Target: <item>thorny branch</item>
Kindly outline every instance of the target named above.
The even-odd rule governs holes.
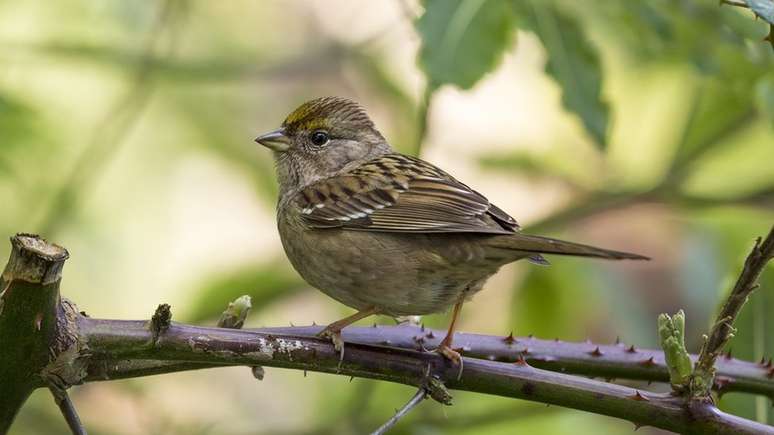
[[[25,348],[28,355],[11,360],[5,357],[5,363],[35,371],[40,379],[31,384],[21,384],[22,392],[48,385],[42,380],[55,378],[62,388],[85,382],[209,367],[238,365],[278,367],[376,379],[421,387],[436,399],[450,400],[446,388],[517,398],[578,409],[628,420],[639,426],[648,425],[683,433],[774,434],[774,428],[721,412],[710,402],[685,401],[682,397],[656,393],[533,367],[528,361],[549,366],[557,361],[540,355],[539,347],[553,345],[555,352],[566,349],[560,365],[581,367],[586,362],[631,354],[641,359],[643,351],[621,345],[597,346],[588,350],[589,344],[540,341],[533,338],[493,337],[460,334],[460,344],[466,346],[463,372],[437,354],[408,349],[436,339],[434,331],[402,327],[354,328],[343,338],[359,342],[348,344],[343,364],[339,364],[339,355],[328,341],[298,333],[312,328],[274,328],[270,330],[247,330],[199,327],[171,322],[168,311],[161,309],[156,322],[92,319],[78,314],[73,304],[65,300],[59,301],[58,287],[49,284],[47,296],[37,306],[22,297],[35,294],[37,286],[26,284],[21,294],[15,286],[1,298],[6,308],[0,316],[0,334],[14,340],[24,339],[23,334],[9,332],[8,313],[14,313],[13,332],[18,331],[17,324],[34,324],[39,312],[54,319],[59,327],[50,329],[53,335],[34,346]],[[767,368],[721,357],[727,368],[746,378],[747,389],[771,393],[771,382],[765,375]],[[638,366],[649,369],[663,364],[663,355],[657,352]],[[12,394],[16,409],[26,400],[26,394]],[[2,416],[0,429],[6,430],[13,418],[13,414]],[[27,238],[37,246],[49,246],[44,240],[30,236],[18,236]],[[43,356],[48,363],[43,366],[28,363]],[[25,301],[29,309],[19,311],[16,306]],[[378,337],[382,342],[363,343],[369,335],[371,340]],[[49,342],[60,343],[52,353]],[[581,353],[585,354],[585,360],[572,360]],[[0,369],[0,375],[12,373]],[[669,379],[664,370],[662,380]],[[58,271],[64,260],[59,258]]]
[[[717,319],[703,345],[691,380],[691,392],[694,398],[710,399],[709,393],[716,373],[715,363],[728,341],[732,338],[735,331],[733,324],[739,313],[751,294],[758,286],[757,281],[765,266],[774,256],[774,225],[766,238],[762,243],[761,238],[757,239],[751,252],[746,259],[741,273],[719,314]],[[774,376],[774,371],[770,371],[767,376]]]

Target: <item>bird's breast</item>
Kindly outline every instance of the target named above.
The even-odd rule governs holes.
[[[305,226],[296,213],[281,213],[278,226],[284,249],[292,265],[307,282],[335,299],[353,308],[362,309],[373,305],[392,315],[406,315],[425,314],[443,311],[467,292],[471,294],[478,290],[485,279],[495,272],[501,264],[488,260],[486,249],[471,236],[382,233],[337,229],[311,229]]]

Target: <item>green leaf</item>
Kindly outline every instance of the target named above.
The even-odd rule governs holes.
[[[606,144],[606,134],[608,126],[608,105],[601,97],[602,73],[598,53],[586,36],[581,25],[575,17],[561,11],[549,2],[528,1],[520,4],[520,23],[539,37],[547,52],[548,58],[545,70],[556,82],[561,87],[563,104],[566,109],[578,115],[586,129],[600,148],[604,148]]]
[[[282,297],[290,295],[306,287],[301,278],[287,267],[277,262],[273,262],[266,264],[254,264],[244,266],[209,279],[199,288],[192,291],[193,297],[192,308],[186,317],[187,321],[198,322],[208,319],[217,318],[230,303],[242,295],[246,295],[251,298],[253,312],[257,312],[262,308]]]
[[[497,0],[428,0],[424,3],[425,11],[415,24],[422,40],[419,62],[427,77],[430,90],[445,84],[452,84],[464,89],[470,88],[487,73],[493,70],[499,62],[503,54],[510,46],[514,29],[513,12],[508,2]]]

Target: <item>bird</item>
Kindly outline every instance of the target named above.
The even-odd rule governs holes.
[[[257,137],[255,141],[273,151],[278,182],[277,225],[284,251],[293,267],[307,283],[341,303],[357,310],[354,314],[329,324],[317,335],[332,341],[343,359],[342,328],[372,315],[411,316],[443,312],[453,307],[446,336],[435,350],[453,363],[462,363],[459,349],[453,349],[453,338],[462,304],[483,288],[486,281],[504,265],[522,259],[538,264],[549,264],[542,254],[550,254],[620,260],[648,260],[645,256],[522,233],[516,220],[481,194],[433,164],[418,158],[396,152],[376,127],[364,107],[349,99],[333,96],[309,100],[291,112],[277,129]]]

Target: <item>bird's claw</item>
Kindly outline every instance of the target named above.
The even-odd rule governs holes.
[[[449,345],[442,343],[435,351],[451,362],[454,365],[459,365],[459,371],[457,377],[458,381],[460,379],[462,374],[463,368],[463,362],[461,354],[458,350],[452,349]]]
[[[455,365],[461,364],[461,355],[456,349],[452,349],[449,345],[442,344],[434,351],[440,354]]]
[[[335,351],[339,352],[340,356],[339,361],[339,369],[343,362],[344,354],[344,342],[341,336],[341,330],[333,330],[328,328],[324,328],[321,332],[316,335],[321,338],[328,339],[333,343]]]

